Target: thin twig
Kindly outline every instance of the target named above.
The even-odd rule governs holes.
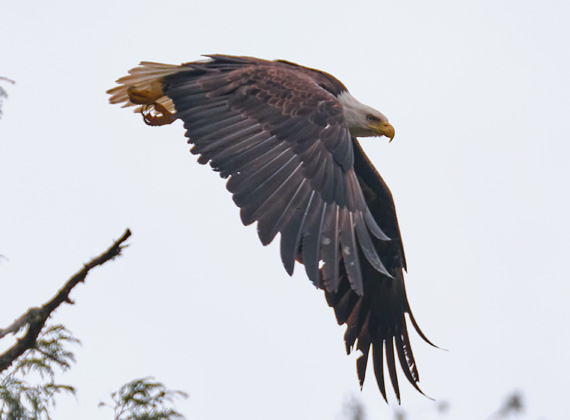
[[[34,347],[38,336],[51,314],[64,302],[72,304],[69,295],[72,290],[78,283],[83,282],[91,269],[104,264],[108,261],[120,255],[123,248],[127,246],[122,244],[131,236],[131,232],[128,228],[119,239],[115,241],[109,249],[97,257],[85,264],[82,269],[72,276],[53,298],[40,307],[30,309],[15,321],[6,329],[0,331],[0,339],[8,334],[13,334],[25,327],[28,326],[26,334],[4,353],[0,357],[0,373],[7,368],[19,357],[26,351]]]

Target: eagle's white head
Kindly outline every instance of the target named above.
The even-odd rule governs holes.
[[[386,116],[373,108],[362,104],[347,91],[340,94],[337,98],[342,105],[344,110],[344,114],[352,136],[357,137],[384,136],[389,137],[391,142],[395,135],[395,129],[389,122]]]

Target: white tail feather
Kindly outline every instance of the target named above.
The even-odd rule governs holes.
[[[141,62],[139,66],[129,70],[129,75],[120,78],[116,81],[119,85],[107,91],[111,96],[110,101],[113,104],[119,104],[123,103],[123,107],[136,106],[137,104],[132,103],[129,98],[128,89],[132,87],[142,91],[148,90],[151,91],[158,89],[162,90],[162,79],[167,76],[174,74],[180,71],[192,71],[193,69],[187,66],[176,65],[148,62]],[[176,111],[173,102],[166,96],[161,96],[156,102],[160,103],[169,111],[173,113]],[[141,112],[142,107],[138,105],[133,112]]]

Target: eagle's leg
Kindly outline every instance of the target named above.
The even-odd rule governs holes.
[[[147,89],[138,89],[133,86],[129,87],[127,91],[130,101],[135,104],[143,105],[141,112],[145,123],[152,126],[159,126],[169,124],[176,120],[175,115],[169,111],[161,104],[156,101],[165,95],[160,84],[153,84]]]
[[[133,104],[148,105],[154,104],[156,101],[164,95],[161,85],[154,83],[145,89],[139,89],[133,86],[128,87],[127,92],[129,99]]]

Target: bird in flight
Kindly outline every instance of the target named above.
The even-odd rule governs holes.
[[[372,354],[374,372],[380,392],[386,400],[384,373],[385,363],[398,403],[400,399],[396,357],[405,377],[420,393],[418,371],[409,340],[406,314],[417,332],[427,342],[433,345],[421,331],[411,311],[406,294],[403,275],[406,265],[402,242],[391,192],[360,146],[357,137],[385,136],[392,140],[396,132],[385,115],[355,99],[340,81],[327,73],[282,60],[270,61],[249,57],[209,55],[206,60],[177,65],[143,62],[117,81],[118,85],[108,91],[111,103],[134,107],[148,125],[159,126],[181,120],[200,164],[208,164],[224,178],[228,178],[227,187],[240,211],[242,222],[247,226],[257,221],[257,232],[263,245],[270,244],[279,232],[281,259],[286,271],[291,275],[296,261],[304,265],[307,276],[316,287],[324,290],[327,303],[334,309],[339,325],[346,324],[345,343],[348,354],[355,348],[362,353],[357,361],[357,372],[361,388],[364,382],[368,360]]]

